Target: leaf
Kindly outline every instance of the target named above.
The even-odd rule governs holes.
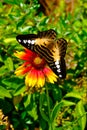
[[[82,102],[82,100],[78,102],[76,106],[76,112],[78,119],[79,126],[81,127],[81,130],[84,130],[86,125],[86,112]]]
[[[75,103],[67,100],[62,100],[62,102],[63,102],[65,106],[70,106],[75,105]]]
[[[4,64],[1,68],[0,66],[0,76],[2,76],[6,73],[8,72],[8,71],[5,65]]]
[[[56,115],[57,117],[60,110],[63,105],[63,102],[59,102],[61,103],[56,103],[56,104],[53,109],[51,115],[51,122],[55,122],[54,121],[56,117]]]
[[[52,92],[54,100],[60,102],[62,98],[62,92],[60,88],[57,88],[59,87],[55,85],[54,87],[53,85],[54,88]]]
[[[46,96],[45,94],[41,94],[40,97],[40,107],[39,107],[41,115],[45,121],[49,122],[49,120],[48,116],[47,116],[45,111],[43,107],[42,107],[44,103],[44,100]]]
[[[16,88],[16,93],[15,91],[14,96],[17,96],[21,94],[25,91],[25,86],[21,86],[21,85],[20,83],[17,90]]]
[[[33,108],[32,109],[27,111],[30,116],[34,118],[34,120],[37,120],[38,117],[37,112],[37,108],[35,104],[33,102]]]
[[[54,130],[63,130],[63,127],[56,127],[58,128],[54,128]]]
[[[5,64],[8,69],[8,70],[12,71],[14,69],[13,64],[12,58],[8,57],[6,61],[5,60]]]
[[[12,97],[8,90],[1,86],[0,87],[0,97],[6,97],[11,98]]]
[[[8,4],[14,4],[12,5],[16,4],[19,4],[23,2],[23,0],[13,0],[15,1],[11,0],[4,0],[4,2],[6,2]]]
[[[80,94],[81,93],[75,92],[69,92],[71,93],[67,93],[64,97],[64,98],[69,97],[71,97],[81,99],[82,98]]]
[[[13,37],[14,38],[5,38],[4,41],[6,43],[11,43],[16,41],[17,40]]]
[[[45,111],[40,107],[40,113],[44,120],[48,122],[49,122],[49,120],[48,116],[47,116]]]
[[[25,109],[30,103],[31,101],[31,95],[30,93],[27,97],[27,98],[24,102]]]
[[[18,96],[13,97],[13,104],[15,105],[20,103],[22,99],[22,95],[18,95]]]

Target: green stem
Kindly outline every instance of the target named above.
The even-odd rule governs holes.
[[[52,125],[51,119],[50,114],[51,116],[50,109],[50,102],[49,95],[48,86],[46,82],[46,90],[47,100],[48,110],[49,120],[48,125],[49,123],[49,130],[53,130]]]

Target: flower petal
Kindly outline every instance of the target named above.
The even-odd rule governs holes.
[[[18,75],[22,75],[30,71],[32,67],[29,63],[30,62],[26,62],[20,66],[16,69],[15,73],[18,77]]]
[[[15,56],[23,60],[31,61],[35,54],[36,53],[34,53],[31,51],[26,49],[25,52],[21,51],[22,52],[16,51],[14,54]]]
[[[25,80],[25,84],[28,86],[34,87],[35,86],[37,82],[37,77],[38,79],[37,74],[37,73],[35,69],[31,70],[26,76]]]
[[[45,77],[43,72],[42,71],[38,71],[38,76],[37,87],[39,88],[44,86],[45,82]]]
[[[49,67],[45,67],[43,71],[46,77],[48,82],[53,83],[57,81],[57,76]]]
[[[27,54],[25,52],[21,51],[22,52],[16,51],[14,54],[15,56],[23,60],[24,60],[23,57]]]

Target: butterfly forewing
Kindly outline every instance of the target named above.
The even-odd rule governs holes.
[[[37,35],[35,34],[19,35],[16,37],[18,42],[28,49],[29,49],[37,53],[42,57],[45,59],[49,66],[54,72],[57,75],[61,78],[65,78],[66,76],[66,67],[64,58],[65,56],[67,45],[66,39],[65,41],[63,38],[61,38],[57,40],[56,37],[56,32],[53,30],[51,29],[47,31],[39,32]]]
[[[38,38],[37,35],[33,34],[29,34],[25,35],[18,35],[16,38],[18,42],[28,49],[31,49],[33,52],[34,49],[35,39]]]
[[[33,46],[37,45],[41,46],[42,45],[46,47],[50,45],[50,43],[51,45],[53,41],[56,37],[56,32],[53,30],[51,29],[47,31],[40,32],[36,35],[37,34],[31,34],[23,35],[19,35],[16,37],[17,41],[25,47],[32,50],[32,47],[34,50]]]
[[[56,38],[56,32],[54,30],[50,29],[51,30],[40,32],[38,33],[38,37],[41,38],[54,39]]]

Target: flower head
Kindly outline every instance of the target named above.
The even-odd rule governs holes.
[[[32,50],[25,49],[25,51],[18,52],[18,50],[15,54],[15,56],[25,61],[21,66],[16,69],[15,74],[18,75],[22,75],[26,74],[25,81],[26,86],[29,88],[34,88],[38,89],[44,86],[45,82],[48,82],[53,83],[57,81],[57,75],[55,75],[55,74],[49,67],[46,63],[47,62],[36,53],[31,51]]]

